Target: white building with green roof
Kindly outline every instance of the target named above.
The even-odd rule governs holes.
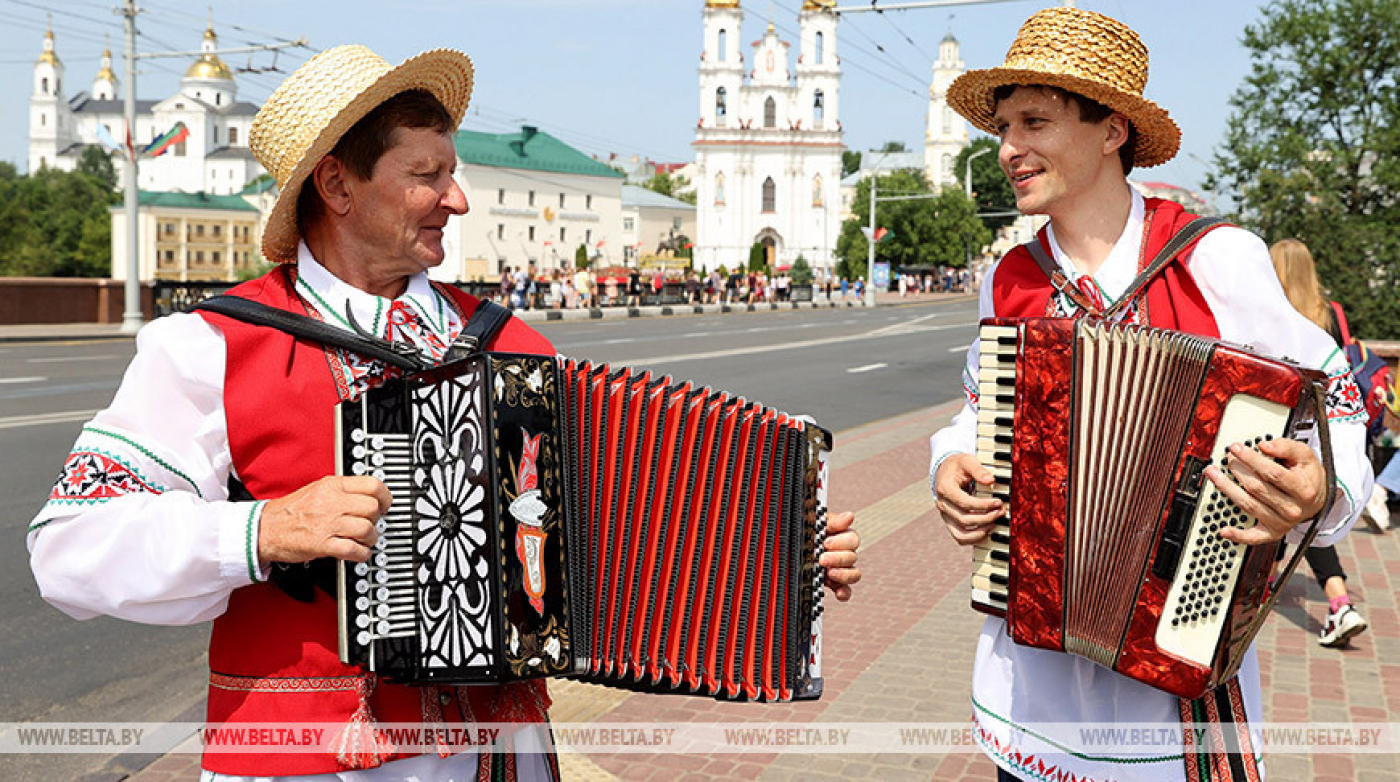
[[[445,281],[497,280],[504,269],[533,265],[540,272],[571,268],[579,245],[586,246],[589,257],[606,266],[623,263],[621,190],[625,175],[533,127],[524,125],[519,132],[499,134],[462,130],[454,135],[459,164],[456,177],[467,196],[469,212],[449,222],[445,239],[447,259],[429,275]]]

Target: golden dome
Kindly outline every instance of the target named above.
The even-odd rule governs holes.
[[[117,77],[110,67],[110,63],[111,55],[110,50],[104,50],[103,55],[103,65],[100,69],[96,77],[97,80],[106,80],[116,84]]]
[[[835,5],[835,0],[804,0],[802,11],[827,10],[831,10]]]
[[[54,50],[54,35],[52,30],[48,30],[45,35],[44,51],[42,52],[37,64],[41,64],[45,63],[56,66],[61,65]]]
[[[232,72],[216,55],[206,54],[192,64],[185,74],[185,78],[219,79],[233,80]]]
[[[206,29],[202,46],[204,53],[186,72],[185,77],[190,78],[233,80],[232,72],[214,52],[217,45],[217,38],[212,27]]]
[[[740,4],[739,0],[706,0],[706,7],[715,8],[737,8]]]

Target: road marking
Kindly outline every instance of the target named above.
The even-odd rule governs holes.
[[[794,342],[787,342],[682,355],[671,355],[648,358],[631,359],[627,363],[631,366],[656,366],[689,361],[722,358],[812,347],[878,338],[967,327],[971,323],[953,323],[944,325],[919,327],[904,333],[893,334],[888,331],[889,327],[866,333],[838,336]]]
[[[96,355],[92,356],[54,357],[31,358],[26,361],[30,363],[56,363],[74,361],[110,360],[123,357],[112,355]]]
[[[962,352],[966,352],[972,345],[965,345],[963,346],[950,348],[947,352],[953,353]]]
[[[852,368],[845,370],[849,373],[861,373],[883,368],[889,366],[885,363],[877,363],[860,367]]]
[[[41,382],[48,379],[46,377],[32,376],[33,377],[0,378],[0,383],[24,383]]]
[[[77,422],[90,420],[99,410],[86,410],[84,411],[70,411],[22,416],[0,417],[0,429],[37,425]]]
[[[629,343],[635,341],[634,338],[616,338],[614,339],[605,340],[603,344],[618,344]]]

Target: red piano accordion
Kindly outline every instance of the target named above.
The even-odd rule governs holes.
[[[1255,523],[1203,476],[1212,462],[1228,473],[1226,449],[1233,442],[1251,446],[1276,437],[1305,438],[1316,429],[1330,486],[1333,474],[1324,405],[1326,380],[1322,373],[1256,355],[1226,343],[1173,331],[1096,320],[1044,319],[984,319],[980,331],[977,459],[996,476],[994,486],[976,493],[1000,498],[1010,510],[989,537],[975,546],[971,600],[975,609],[1004,618],[1015,643],[1076,654],[1176,696],[1195,699],[1233,675],[1317,525],[1272,582],[1270,578],[1281,542],[1255,546],[1236,545],[1217,535],[1224,526],[1250,527]]]
[[[480,683],[550,675],[572,675],[594,683],[637,689],[766,701],[817,698],[821,691],[822,544],[825,525],[825,456],[831,435],[810,422],[734,396],[648,372],[543,356],[479,352],[466,359],[399,378],[338,406],[337,472],[376,475],[390,487],[394,498],[369,563],[339,563],[340,658],[404,683]]]

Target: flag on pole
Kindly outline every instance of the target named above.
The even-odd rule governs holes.
[[[105,149],[112,152],[119,152],[124,151],[124,146],[114,138],[107,126],[103,124],[98,124],[96,130],[97,139],[101,146]]]
[[[874,233],[874,240],[877,245],[882,242],[891,235],[891,232],[886,228],[881,227],[876,229]]]
[[[190,134],[183,122],[177,122],[173,128],[154,140],[142,150],[143,154],[153,157],[158,157],[171,147],[187,139]]]
[[[125,148],[127,156],[127,160],[130,162],[135,160],[136,156],[131,133],[131,128],[127,125],[125,135]]]

